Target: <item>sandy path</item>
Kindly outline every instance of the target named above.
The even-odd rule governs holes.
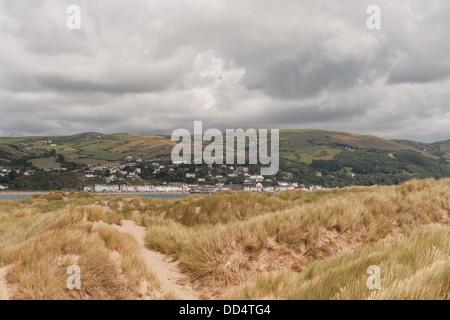
[[[122,220],[122,226],[114,225],[111,226],[118,230],[133,235],[137,242],[142,256],[149,269],[155,273],[160,284],[165,293],[172,292],[178,299],[187,300],[199,300],[200,295],[197,291],[193,289],[185,275],[182,274],[178,267],[178,263],[168,261],[165,255],[155,251],[149,250],[145,245],[146,228],[137,225],[134,221],[128,220]],[[180,283],[180,279],[185,284]]]
[[[0,300],[10,300],[11,294],[6,281],[6,275],[9,268],[10,267],[3,267],[5,268],[0,268]]]

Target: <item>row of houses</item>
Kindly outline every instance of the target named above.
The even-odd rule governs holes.
[[[97,184],[93,186],[88,186],[84,187],[84,191],[90,192],[103,193],[118,193],[122,192],[127,193],[141,193],[154,192],[181,193],[185,193],[189,192],[189,187],[186,185],[161,185],[163,186],[155,185],[115,185]]]

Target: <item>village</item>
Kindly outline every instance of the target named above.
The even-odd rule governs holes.
[[[127,155],[119,165],[94,165],[88,164],[83,167],[69,170],[63,167],[57,168],[0,168],[0,178],[19,176],[32,176],[39,172],[48,173],[69,172],[80,177],[81,184],[68,189],[99,193],[196,193],[205,194],[222,191],[241,190],[252,192],[267,192],[274,193],[282,191],[299,189],[304,190],[323,190],[321,185],[308,185],[300,184],[291,172],[285,172],[278,176],[265,176],[258,174],[258,168],[247,165],[219,165],[213,164],[191,165],[177,164],[159,158],[145,159],[135,158]],[[0,190],[8,190],[8,185],[0,182]],[[322,175],[318,171],[317,176]]]
[[[274,193],[282,191],[299,189],[311,191],[325,189],[318,185],[312,185],[306,186],[302,184],[292,181],[294,177],[292,173],[284,173],[283,178],[287,181],[276,181],[276,177],[251,174],[249,166],[217,165],[207,164],[205,168],[197,166],[191,166],[183,167],[178,164],[172,164],[162,163],[160,158],[156,158],[147,160],[135,159],[128,155],[125,159],[128,163],[109,167],[99,166],[91,167],[86,172],[86,177],[93,178],[101,172],[108,172],[109,174],[106,178],[107,184],[96,184],[83,187],[85,191],[99,193],[190,193],[205,194],[224,191],[239,190],[251,192],[267,192]],[[145,170],[153,175],[167,177],[171,174],[183,178],[189,182],[172,182],[164,181],[160,184],[110,184],[114,181],[126,180],[126,178],[130,178],[134,180],[141,179]],[[146,165],[138,165],[143,162],[151,162],[151,169]],[[243,183],[235,183],[240,177]],[[182,176],[178,175],[181,171]]]

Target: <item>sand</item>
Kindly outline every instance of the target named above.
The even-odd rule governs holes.
[[[10,300],[11,295],[6,279],[6,275],[8,271],[9,267],[3,267],[5,268],[0,268],[0,300]]]
[[[200,299],[200,293],[193,288],[186,277],[180,270],[177,262],[169,261],[165,255],[155,251],[146,248],[145,243],[146,230],[145,227],[138,226],[134,221],[128,220],[122,220],[122,226],[114,225],[111,226],[119,231],[130,234],[136,239],[138,245],[142,256],[149,270],[154,272],[164,292],[174,294],[176,298],[183,300],[196,300]]]

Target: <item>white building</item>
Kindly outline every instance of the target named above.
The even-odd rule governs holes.
[[[119,192],[120,190],[119,186],[117,185],[100,185],[96,184],[94,188],[95,192]]]

